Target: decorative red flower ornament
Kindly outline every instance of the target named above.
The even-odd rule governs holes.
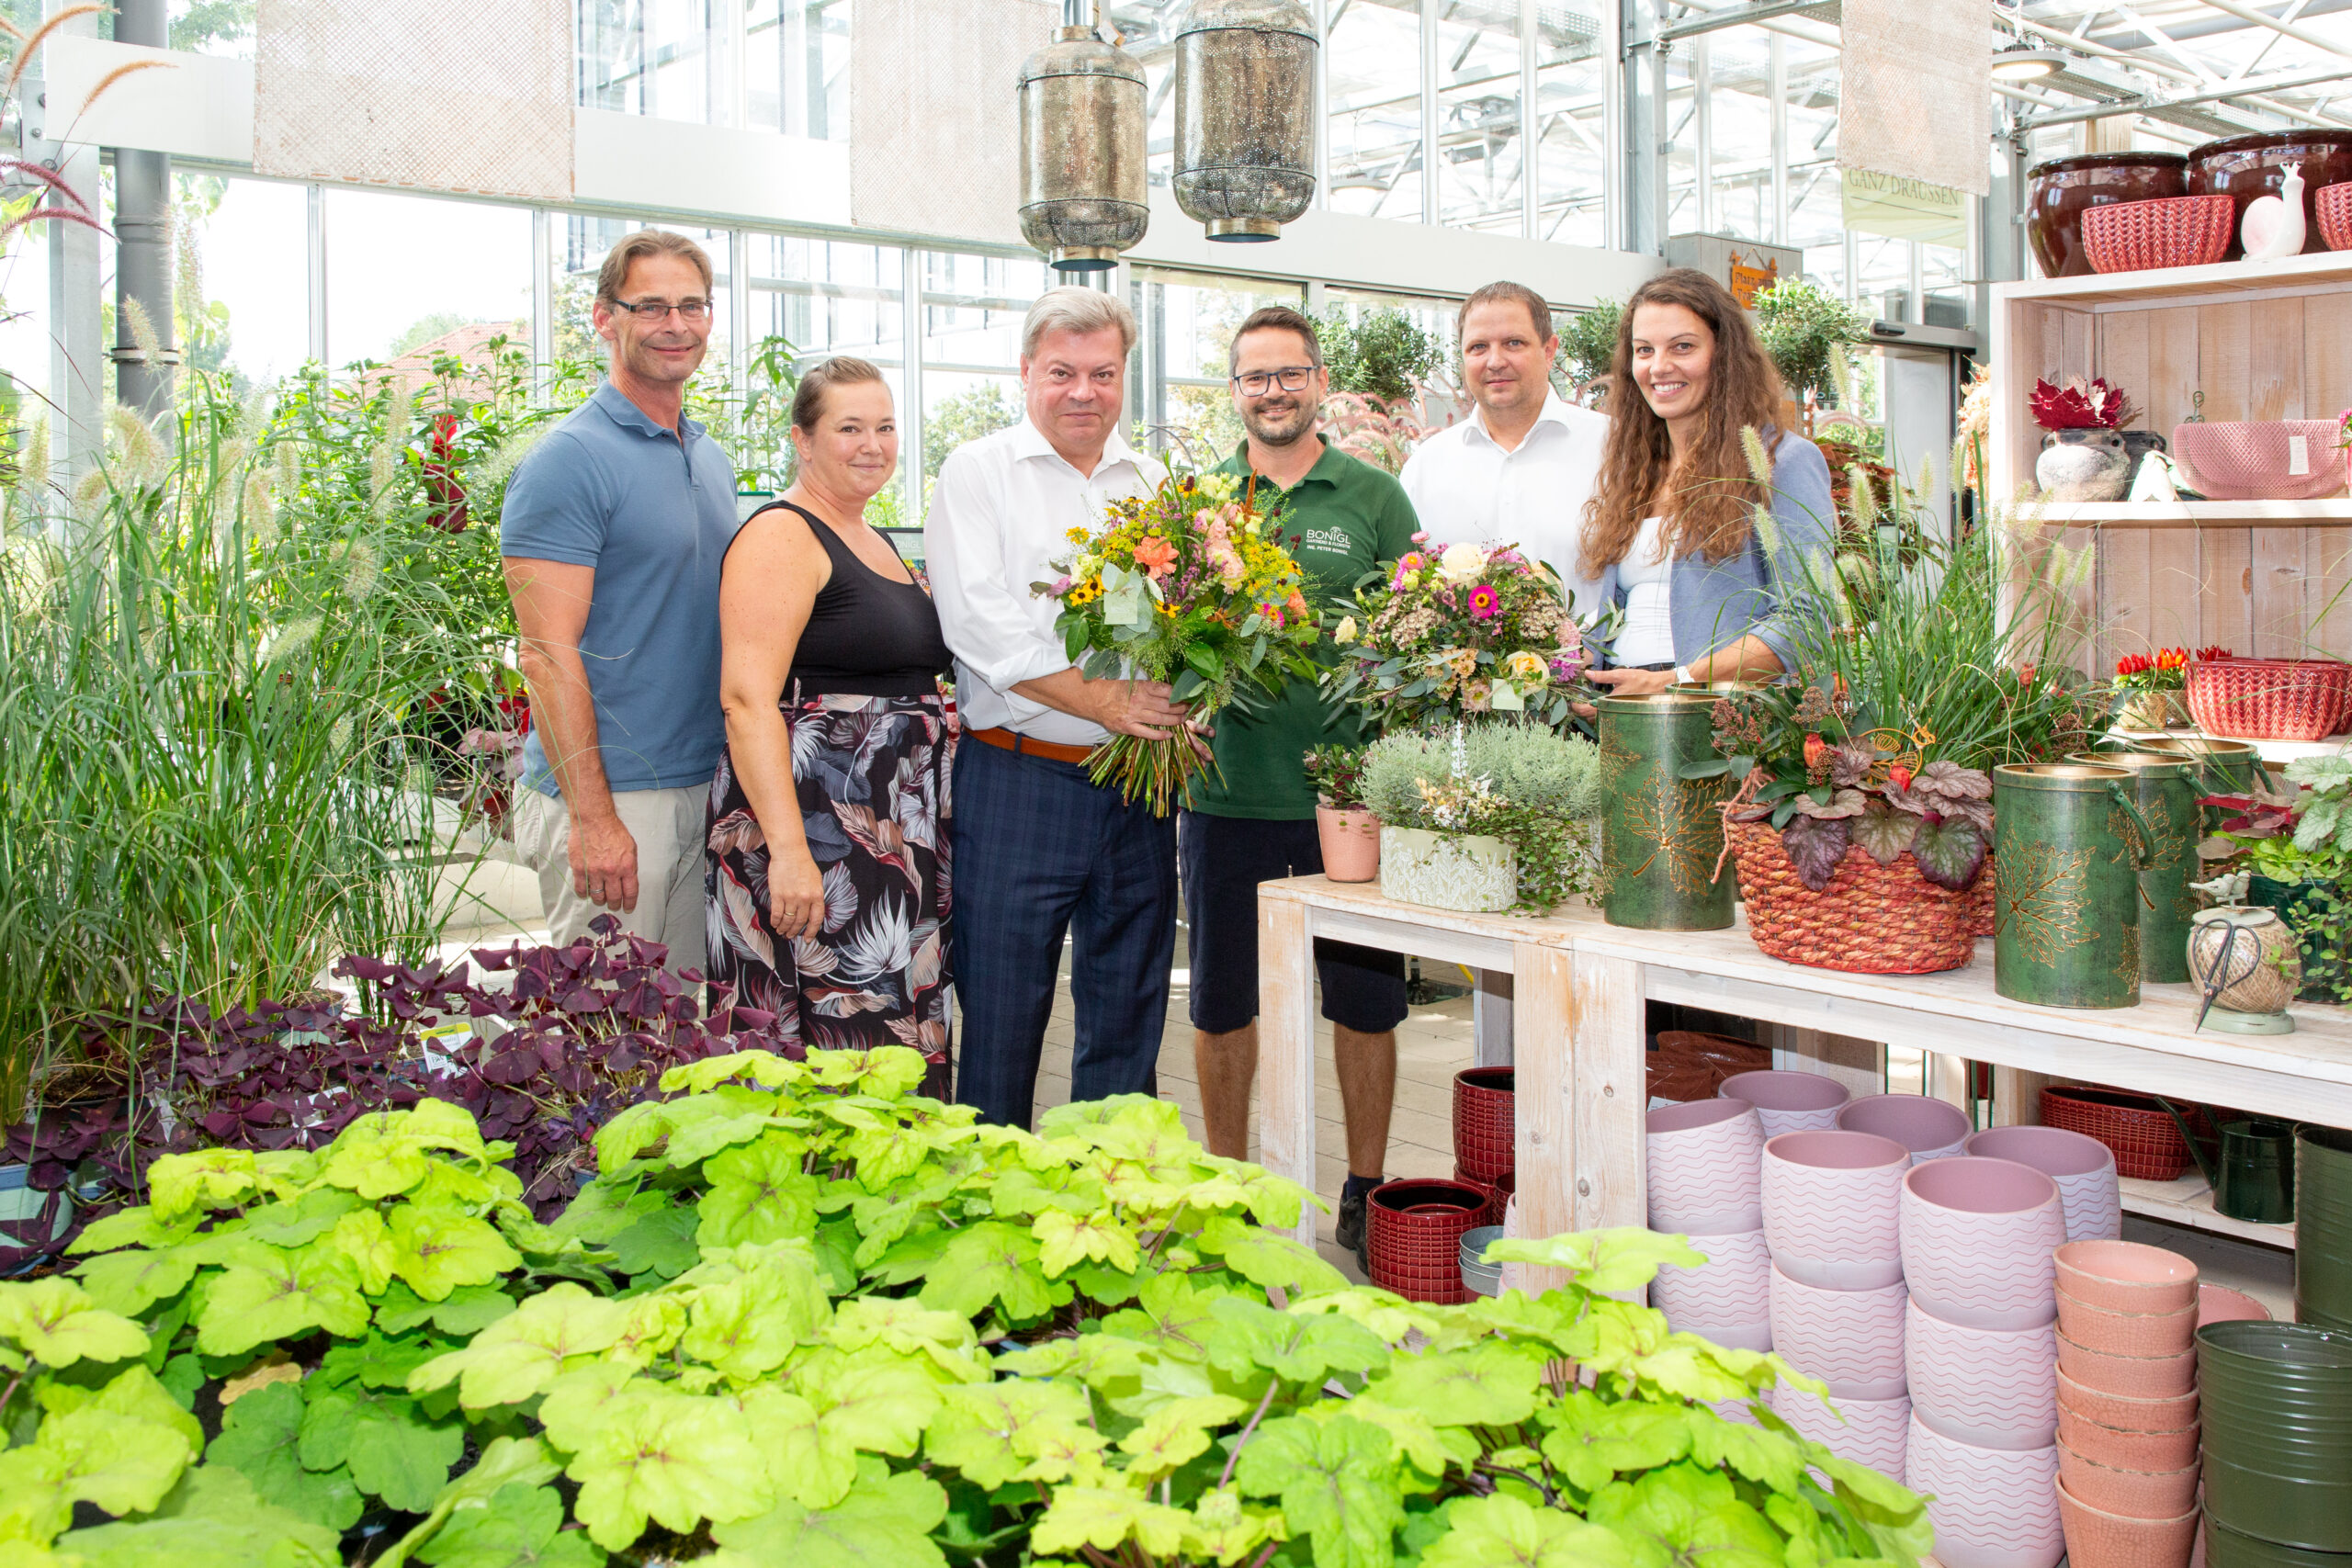
[[[2046,430],[2117,429],[2136,412],[2124,393],[2102,378],[2088,379],[2071,378],[2062,388],[2038,379],[2029,403],[2037,423]]]

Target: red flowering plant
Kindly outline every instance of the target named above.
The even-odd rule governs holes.
[[[2059,387],[2038,379],[2029,403],[2036,422],[2045,430],[2118,429],[2138,412],[2126,394],[2102,378],[2074,377]]]
[[[1472,716],[1510,713],[1556,728],[1566,723],[1591,658],[1587,640],[1595,629],[1571,615],[1557,581],[1545,566],[1512,547],[1458,543],[1442,549],[1415,548],[1358,592],[1354,612],[1340,622],[1333,634],[1348,656],[1324,678],[1336,697],[1366,708],[1383,733],[1401,728],[1442,727]]]
[[[2190,655],[2186,649],[2159,649],[2154,655],[2127,654],[2118,659],[2113,684],[2118,691],[2127,693],[2171,692],[2184,689]]]
[[[1231,705],[1245,708],[1279,691],[1291,675],[1312,681],[1320,672],[1312,654],[1321,637],[1319,619],[1304,596],[1301,570],[1257,503],[1254,479],[1247,488],[1232,474],[1171,475],[1148,495],[1113,501],[1096,529],[1070,528],[1071,552],[1053,563],[1058,577],[1031,585],[1033,593],[1054,598],[1063,606],[1056,623],[1070,659],[1090,677],[1131,676],[1172,683],[1174,700],[1190,704],[1196,722]],[[1094,783],[1117,783],[1125,800],[1145,796],[1158,816],[1188,800],[1191,781],[1216,762],[1188,733],[1158,740],[1117,735],[1095,747],[1087,762]]]

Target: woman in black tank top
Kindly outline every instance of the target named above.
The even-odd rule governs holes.
[[[897,434],[889,390],[866,362],[835,357],[804,375],[793,411],[798,479],[782,499],[753,514],[730,545],[721,571],[720,627],[728,748],[712,784],[707,857],[709,979],[734,987],[736,1005],[775,1012],[778,1032],[812,1048],[910,1045],[926,1056],[924,1092],[948,1099],[952,1061],[947,1030],[951,723],[938,683],[952,665],[926,586],[861,514],[897,468]]]

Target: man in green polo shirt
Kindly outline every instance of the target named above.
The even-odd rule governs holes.
[[[1321,746],[1359,744],[1369,738],[1352,712],[1338,712],[1313,682],[1297,680],[1250,714],[1227,712],[1217,718],[1213,744],[1224,782],[1199,780],[1180,822],[1180,857],[1189,926],[1190,1009],[1208,1146],[1215,1154],[1246,1158],[1249,1112],[1258,1054],[1257,886],[1261,881],[1322,871],[1312,790],[1305,775],[1302,754]],[[1295,310],[1273,305],[1253,312],[1235,335],[1229,363],[1233,400],[1249,436],[1219,470],[1258,479],[1254,494],[1306,576],[1306,594],[1321,609],[1351,592],[1367,574],[1409,550],[1419,524],[1396,479],[1330,446],[1315,431],[1329,380],[1313,322]],[[1332,1022],[1350,1164],[1338,1222],[1338,1241],[1366,1259],[1365,1198],[1383,1178],[1396,1071],[1395,1029],[1408,1012],[1402,956],[1351,944],[1317,941],[1323,1016]]]

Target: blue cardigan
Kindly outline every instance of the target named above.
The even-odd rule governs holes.
[[[1815,578],[1826,581],[1836,523],[1827,465],[1818,447],[1799,434],[1781,434],[1775,443],[1771,510],[1779,535],[1772,551],[1754,530],[1745,548],[1722,561],[1710,562],[1699,553],[1671,562],[1668,605],[1676,665],[1686,665],[1752,634],[1770,647],[1787,670],[1796,665],[1791,617],[1803,609],[1790,601],[1804,592],[1805,557],[1818,557]],[[1600,581],[1600,604],[1623,608],[1627,599],[1615,562],[1602,569]]]

